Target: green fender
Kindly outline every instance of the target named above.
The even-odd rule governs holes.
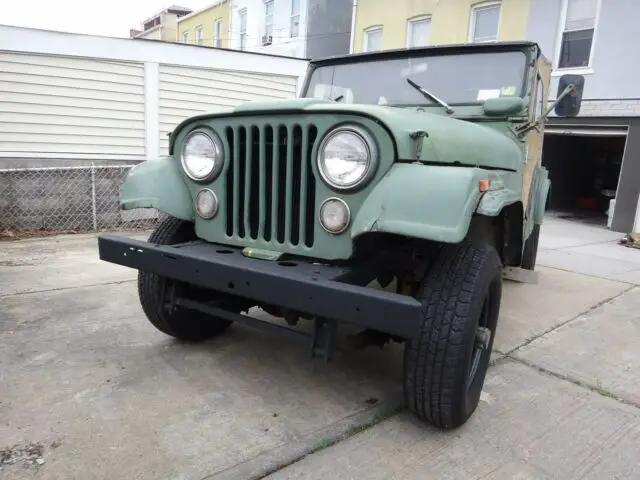
[[[184,182],[178,163],[171,157],[163,157],[156,160],[148,160],[135,166],[131,169],[124,182],[121,209],[126,210],[141,208],[155,208],[179,219],[190,221],[194,221],[194,215],[191,196]]]
[[[496,173],[482,169],[445,166],[427,166],[419,164],[396,164],[371,191],[353,220],[351,235],[353,239],[367,232],[385,232],[449,243],[457,243],[465,238],[474,212],[482,195],[479,189],[479,180],[496,178]]]
[[[534,216],[534,223],[538,225],[542,224],[545,211],[551,183],[550,179],[547,176],[542,182],[541,190],[537,200],[536,205]]]
[[[521,200],[521,196],[519,192],[506,188],[501,188],[496,190],[486,192],[479,203],[476,213],[487,216],[499,216],[505,207]]]

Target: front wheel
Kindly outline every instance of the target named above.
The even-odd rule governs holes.
[[[477,407],[489,364],[499,314],[502,290],[501,273],[501,261],[495,249],[488,245],[465,242],[461,244],[443,246],[419,287],[417,297],[422,304],[422,321],[419,336],[405,343],[403,382],[405,401],[408,407],[418,418],[439,428],[448,429],[456,428],[465,423]]]
[[[198,311],[193,311],[166,304],[166,298],[170,288],[174,288],[177,293],[184,294],[192,298],[197,297],[202,300],[214,298],[217,293],[201,289],[149,272],[140,270],[138,274],[138,294],[143,311],[149,320],[157,329],[166,334],[185,341],[196,342],[205,340],[223,333],[231,325],[230,321],[208,315]],[[168,245],[191,241],[197,239],[192,223],[169,217],[161,222],[151,235],[148,241],[153,244]]]

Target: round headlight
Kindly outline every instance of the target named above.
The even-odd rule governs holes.
[[[364,130],[351,126],[337,128],[326,136],[319,148],[318,161],[319,172],[326,183],[337,190],[347,190],[356,188],[366,182],[375,172],[375,168],[377,164],[377,153],[375,144]]]
[[[217,197],[213,191],[209,189],[203,189],[198,192],[195,200],[195,204],[198,215],[205,219],[211,219],[217,214],[218,208],[219,203]]]
[[[320,222],[322,226],[328,233],[337,234],[344,232],[348,227],[350,220],[350,211],[348,206],[342,199],[336,198],[329,198],[323,202],[320,208]]]
[[[196,130],[187,135],[184,142],[181,159],[182,165],[185,172],[191,179],[198,181],[213,180],[220,172],[223,165],[223,146],[221,141],[217,135],[210,131],[200,130]]]

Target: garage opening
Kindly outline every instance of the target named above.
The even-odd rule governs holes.
[[[545,135],[542,160],[542,164],[548,168],[552,186],[552,191],[548,209],[550,215],[603,226],[608,226],[610,204],[615,208],[615,202],[611,203],[615,198],[626,142],[626,129],[601,130],[597,135],[591,130],[582,130],[552,129]]]

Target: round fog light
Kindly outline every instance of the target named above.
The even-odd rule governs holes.
[[[208,189],[201,189],[197,194],[195,203],[197,214],[203,218],[208,219],[213,218],[216,214],[218,210],[218,198],[212,190]]]
[[[320,222],[323,228],[328,232],[332,234],[338,234],[344,232],[348,227],[350,220],[350,211],[348,205],[342,200],[338,198],[329,198],[323,202],[320,208]]]

